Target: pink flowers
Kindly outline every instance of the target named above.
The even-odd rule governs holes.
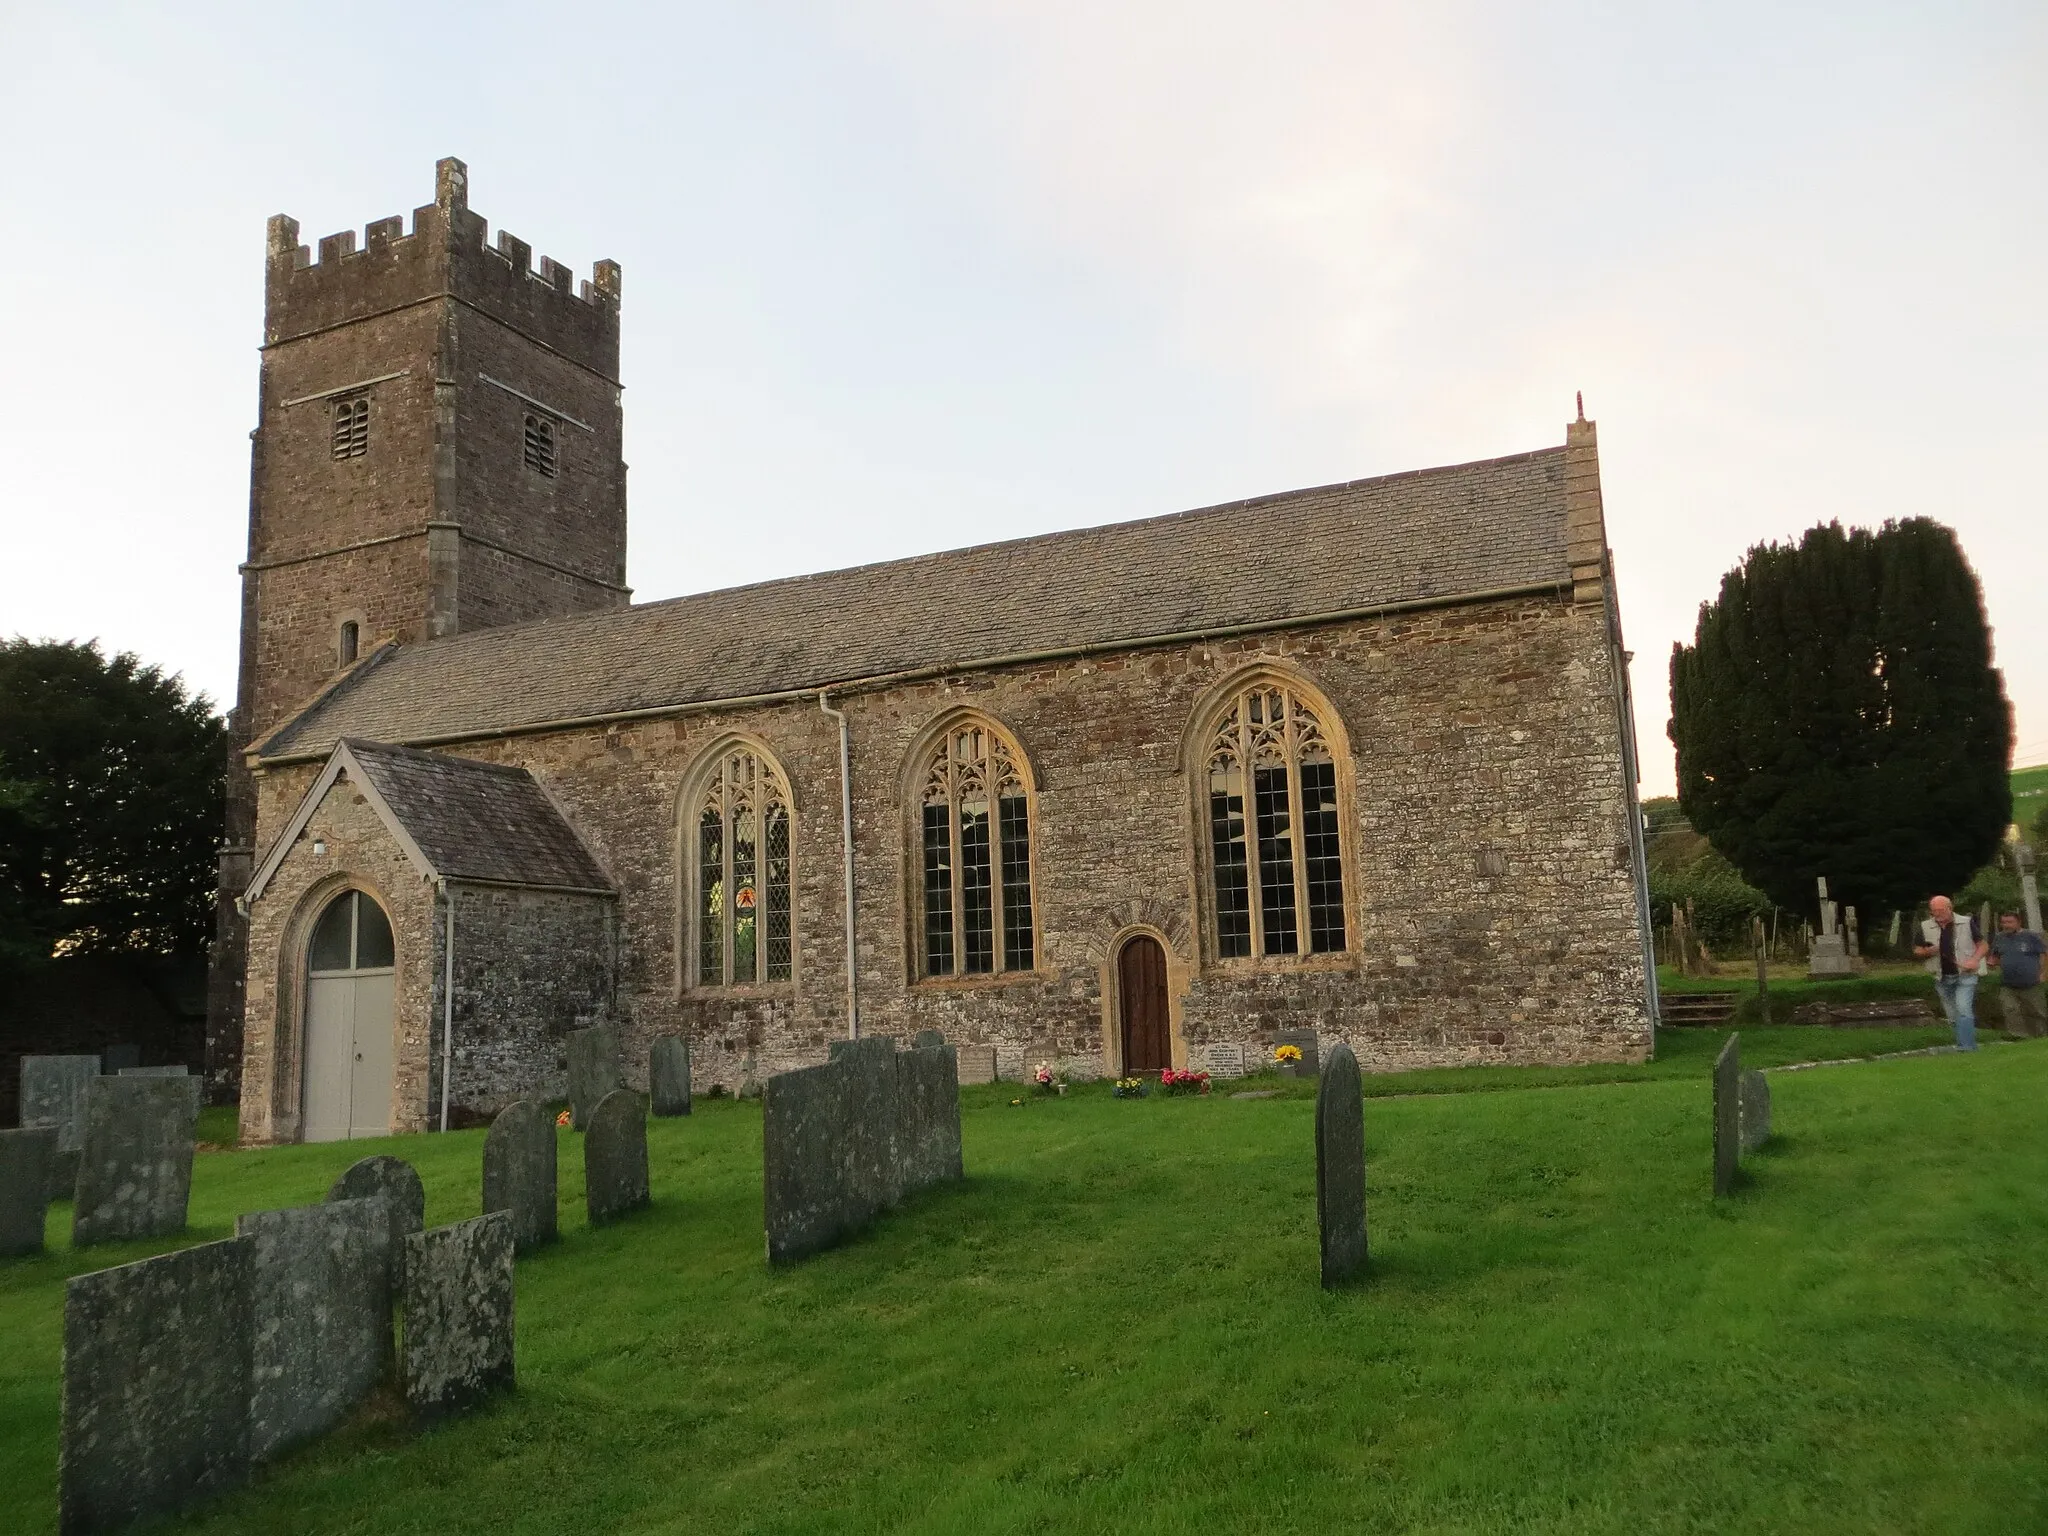
[[[1207,1095],[1210,1091],[1210,1074],[1205,1071],[1176,1071],[1169,1068],[1161,1070],[1160,1081],[1163,1091],[1170,1095]]]

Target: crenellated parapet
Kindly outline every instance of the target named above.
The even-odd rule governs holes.
[[[320,238],[315,253],[299,241],[299,222],[282,214],[269,219],[264,344],[272,347],[340,324],[450,296],[616,381],[622,268],[610,259],[596,262],[591,278],[578,284],[572,269],[544,255],[536,272],[530,244],[502,230],[489,242],[487,221],[467,206],[467,167],[457,158],[438,161],[435,202],[415,209],[410,235],[396,215],[367,224],[360,248],[353,228]]]

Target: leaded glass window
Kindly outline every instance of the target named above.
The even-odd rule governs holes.
[[[970,720],[948,730],[928,760],[920,809],[922,892],[922,971],[927,977],[1031,970],[1036,965],[1031,868],[1031,809],[1029,791],[1014,746],[988,725]]]
[[[1221,958],[1343,951],[1345,947],[1345,907],[1335,761],[1317,716],[1301,698],[1282,686],[1262,684],[1239,695],[1220,718],[1210,739],[1207,766],[1211,880],[1216,951]]]
[[[789,794],[778,772],[759,755],[741,746],[724,752],[695,800],[691,819],[694,866],[694,948],[697,985],[711,987],[789,981],[792,967],[791,826]]]

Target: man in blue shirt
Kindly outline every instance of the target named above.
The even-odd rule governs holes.
[[[2020,914],[2009,911],[2001,914],[1999,932],[1991,939],[1992,964],[2000,973],[2006,1033],[2014,1037],[2038,1037],[2048,1033],[2048,1002],[2044,1002],[2042,978],[2043,955],[2048,949],[2041,934],[2022,928]]]

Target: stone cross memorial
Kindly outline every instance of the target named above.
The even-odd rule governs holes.
[[[57,1129],[49,1125],[0,1130],[0,1258],[40,1252],[44,1245],[52,1166],[56,1156]]]
[[[46,1125],[57,1129],[56,1153],[51,1168],[50,1199],[71,1198],[83,1145],[87,1086],[100,1075],[100,1057],[87,1055],[29,1056],[21,1058],[19,1094],[19,1124],[24,1127]]]
[[[392,1227],[385,1195],[239,1216],[235,1232],[249,1246],[252,1366],[249,1410],[249,1455],[260,1462],[333,1428],[376,1387],[390,1362],[393,1336]]]
[[[503,1211],[510,1217],[515,1254],[524,1255],[555,1240],[558,1234],[557,1143],[555,1122],[538,1104],[523,1100],[506,1107],[494,1119],[485,1139],[483,1151],[482,1202],[485,1213]]]
[[[1760,1148],[1771,1137],[1771,1093],[1768,1080],[1762,1071],[1752,1069],[1741,1072],[1739,1083],[1739,1110],[1740,1152],[1745,1155]]]
[[[1739,1102],[1741,1070],[1738,1034],[1730,1034],[1717,1058],[1713,1071],[1713,1190],[1717,1197],[1731,1193],[1735,1186],[1740,1157],[1740,1117]]]
[[[624,1085],[618,1036],[615,1026],[601,1025],[572,1031],[567,1037],[567,1048],[572,1121],[572,1129],[586,1131],[593,1112],[604,1097]]]
[[[241,1482],[249,1465],[252,1350],[252,1248],[246,1242],[226,1239],[71,1278],[66,1286],[59,1464],[60,1530],[67,1536],[110,1530]]]
[[[1318,1083],[1315,1117],[1317,1207],[1322,1286],[1329,1289],[1352,1279],[1364,1269],[1368,1255],[1365,1194],[1365,1170],[1361,1075],[1351,1046],[1341,1042],[1334,1046]]]
[[[461,1412],[514,1385],[514,1255],[510,1217],[502,1211],[412,1235],[406,1239],[402,1380],[405,1398],[417,1418],[433,1419]]]
[[[333,1183],[325,1199],[329,1202],[384,1197],[390,1229],[389,1254],[392,1294],[397,1295],[402,1287],[407,1238],[424,1229],[425,1193],[417,1172],[405,1160],[384,1154],[357,1160]]]
[[[173,1235],[185,1230],[199,1097],[187,1081],[162,1078],[97,1077],[88,1084],[85,1130],[73,1213],[73,1246],[80,1247],[99,1242]]]
[[[680,1036],[664,1035],[656,1038],[650,1050],[650,1093],[652,1113],[658,1117],[688,1116],[692,1111],[690,1050],[687,1040]]]
[[[604,1224],[650,1203],[644,1100],[637,1092],[622,1087],[606,1095],[591,1113],[584,1151],[588,1220],[592,1226]]]

